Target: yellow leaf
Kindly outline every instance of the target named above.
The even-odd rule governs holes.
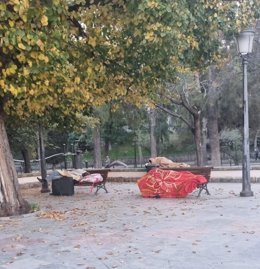
[[[47,63],[49,62],[49,59],[46,55],[44,60],[46,64]]]
[[[65,89],[64,87],[64,92],[65,94],[69,94],[73,93],[73,88],[66,87]]]
[[[19,0],[11,0],[10,2],[13,4],[19,5],[19,3],[20,5]]]
[[[44,50],[44,44],[40,39],[39,40],[38,39],[36,43],[40,48],[42,50]]]
[[[80,78],[78,77],[75,78],[75,83],[78,84],[80,83]]]
[[[96,37],[90,37],[88,41],[88,44],[92,46],[93,47],[97,46],[96,45]]]
[[[145,34],[145,40],[146,40],[150,42],[154,40],[155,36],[154,37],[154,32],[150,31],[146,33]]]
[[[33,52],[30,53],[30,55],[33,59],[37,59],[38,55],[38,53],[33,51]]]
[[[6,74],[8,75],[12,75],[16,73],[17,67],[17,66],[13,64],[14,65],[12,65],[8,68],[6,70]]]
[[[27,0],[21,0],[22,4],[23,4],[24,8],[28,8],[29,6],[29,1]]]
[[[39,61],[40,60],[44,60],[45,56],[44,54],[40,53],[38,56]]]
[[[5,81],[4,80],[0,80],[0,87],[3,88],[5,87]]]
[[[22,43],[18,43],[18,47],[21,49],[25,50],[26,48]]]
[[[21,18],[24,22],[27,22],[27,16],[26,15],[22,15]]]
[[[29,75],[30,71],[29,73],[29,70],[26,68],[23,69],[23,74],[25,77]]]
[[[15,96],[17,96],[19,90],[16,88],[11,84],[9,89],[11,93]]]
[[[158,6],[158,3],[155,1],[149,1],[147,5],[149,6],[147,7],[153,8]]]
[[[22,63],[26,61],[25,55],[21,53],[22,54],[17,55],[17,59],[20,60],[18,61]]]
[[[10,26],[10,27],[14,27],[14,21],[10,20],[8,22]]]
[[[48,17],[45,15],[43,15],[41,19],[41,22],[42,26],[47,26],[48,24]]]
[[[40,53],[38,57],[38,59],[47,63],[48,63],[49,60],[48,57],[41,53]]]
[[[91,76],[92,72],[92,68],[90,67],[88,67],[87,70],[88,75]]]

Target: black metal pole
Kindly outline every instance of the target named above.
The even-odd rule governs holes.
[[[134,162],[135,160],[134,165],[135,169],[137,166],[137,142],[135,139],[134,150]]]
[[[63,147],[64,155],[64,168],[67,169],[67,165],[66,156],[66,144],[63,144],[64,149]]]
[[[41,192],[43,193],[50,192],[50,190],[48,186],[48,183],[46,179],[47,175],[46,163],[45,156],[45,151],[43,137],[43,132],[42,127],[43,126],[39,125],[39,142],[40,160],[41,175],[42,181],[42,187]]]
[[[243,155],[242,176],[242,191],[240,192],[240,196],[243,197],[248,197],[253,196],[253,192],[251,191],[250,176],[250,155],[249,134],[249,123],[248,102],[248,90],[247,85],[248,87],[247,76],[247,66],[248,62],[247,59],[247,55],[246,55],[242,57],[243,73],[243,102],[244,120],[243,141]]]

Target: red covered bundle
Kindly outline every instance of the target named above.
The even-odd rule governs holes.
[[[149,172],[139,179],[137,183],[143,197],[150,198],[148,197],[167,198],[181,198],[185,197],[195,189],[196,189],[199,184],[207,183],[207,179],[204,176],[192,174],[191,172],[186,171],[182,171],[164,170],[157,168],[158,169],[153,169],[149,171]]]

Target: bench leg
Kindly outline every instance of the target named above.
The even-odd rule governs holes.
[[[204,190],[205,190],[207,195],[211,195],[210,194],[207,187],[207,183],[205,184],[200,184],[199,187],[199,192],[197,197],[200,197],[201,192]]]
[[[104,189],[106,192],[107,194],[108,192],[106,188],[105,184],[100,184],[96,186],[97,188],[95,194],[97,194],[100,188],[101,190],[101,188]]]

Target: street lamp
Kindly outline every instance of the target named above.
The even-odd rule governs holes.
[[[240,55],[242,59],[243,73],[243,111],[244,116],[243,145],[243,154],[242,177],[242,190],[240,193],[240,197],[248,197],[253,196],[253,192],[251,191],[250,174],[250,158],[249,135],[249,126],[248,103],[247,73],[248,55],[252,52],[254,35],[254,30],[248,29],[241,32],[237,38],[237,48]]]
[[[66,171],[67,167],[66,154],[66,145],[64,142],[63,146],[64,160],[64,168]]]
[[[138,138],[136,135],[133,140],[134,144],[134,166],[136,169],[137,165],[137,146]]]

